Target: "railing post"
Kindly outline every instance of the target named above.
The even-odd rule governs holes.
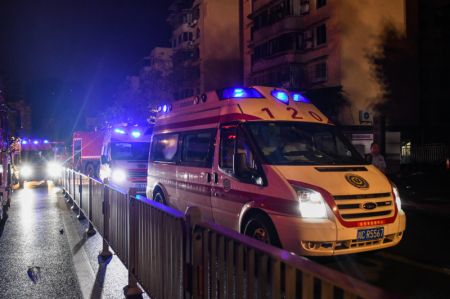
[[[66,170],[67,169],[63,168],[62,173],[62,194],[65,195],[66,193],[66,180],[65,182],[66,174]]]
[[[89,225],[86,231],[86,233],[89,237],[97,233],[96,232],[93,226],[92,222],[92,218],[93,210],[92,212],[93,206],[93,186],[92,179],[93,178],[89,177],[88,184],[88,204],[89,208],[88,215],[88,220]]]
[[[143,293],[142,289],[138,286],[136,277],[137,273],[138,263],[138,247],[137,232],[139,220],[139,212],[136,197],[135,199],[136,194],[135,190],[130,189],[128,196],[128,203],[129,207],[128,212],[128,233],[129,237],[128,248],[128,285],[124,289],[124,294],[126,297],[137,296]]]
[[[202,298],[208,294],[203,294],[203,287],[202,283],[206,283],[202,281],[203,277],[202,253],[203,247],[203,236],[201,231],[195,231],[195,227],[201,220],[201,213],[199,207],[190,207],[186,210],[185,215],[186,215],[187,245],[188,250],[186,263],[188,263],[187,271],[189,271],[185,277],[192,279],[188,282],[187,288],[188,288],[187,292],[190,293],[190,298]]]
[[[71,171],[72,170],[68,169],[67,179],[67,183],[66,202],[69,203],[71,199]]]
[[[76,207],[76,195],[75,197],[76,189],[76,176],[75,171],[72,170],[72,176],[71,174],[72,180],[72,189],[71,187],[72,193],[71,195],[72,199],[72,204],[71,208],[73,211]]]
[[[107,240],[109,237],[109,193],[108,180],[105,180],[103,184],[104,191],[103,204],[103,222],[104,226],[103,239],[103,246],[102,250],[99,255],[104,258],[108,258],[108,257],[112,256],[112,254],[109,249],[109,246]]]
[[[83,178],[81,172],[78,177],[79,177],[79,185],[78,189],[79,195],[79,202],[78,213],[77,217],[79,220],[83,220],[85,218],[82,210],[83,206],[83,198],[82,194],[83,184]]]

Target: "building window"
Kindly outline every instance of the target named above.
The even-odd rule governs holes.
[[[325,0],[316,0],[316,8],[318,9],[324,6],[325,6],[327,1]]]
[[[327,25],[323,24],[317,27],[316,28],[316,45],[321,45],[326,43],[327,41],[326,26]]]
[[[302,33],[295,33],[291,33],[283,34],[269,41],[255,47],[253,55],[253,60],[256,61],[267,58],[282,52],[291,51],[297,51],[302,50],[302,43],[303,37]]]
[[[315,83],[328,80],[327,79],[327,66],[326,62],[321,62],[314,65],[314,73],[313,82]]]
[[[287,16],[295,15],[296,14],[298,15],[296,7],[293,3],[297,3],[292,0],[283,0],[268,8],[261,12],[253,18],[253,29],[256,30],[272,25],[283,19]]]

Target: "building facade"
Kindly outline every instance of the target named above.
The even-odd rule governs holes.
[[[172,27],[172,41],[175,90],[174,99],[180,99],[210,90],[243,83],[242,76],[242,31],[241,27],[242,17],[241,0],[175,0],[170,7],[170,13],[168,21]]]
[[[405,0],[375,0],[357,1],[335,0],[254,0],[245,7],[250,12],[249,16],[251,29],[250,40],[246,43],[250,50],[248,55],[251,55],[249,66],[245,68],[245,77],[247,85],[268,85],[303,91],[312,98],[319,107],[336,120],[345,125],[360,125],[365,121],[359,117],[364,112],[373,113],[374,107],[384,101],[385,88],[374,73],[374,68],[368,57],[378,51],[381,36],[387,25],[393,25],[402,35],[405,31]]]

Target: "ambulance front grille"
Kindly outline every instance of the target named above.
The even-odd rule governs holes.
[[[128,171],[128,173],[130,178],[146,178],[147,176],[147,170],[145,169],[132,169]]]
[[[333,195],[340,215],[343,219],[351,221],[357,221],[369,219],[378,219],[393,215],[394,211],[394,202],[392,194],[388,192],[383,193],[364,194],[350,195]]]

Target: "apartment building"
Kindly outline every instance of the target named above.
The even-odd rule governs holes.
[[[250,39],[244,42],[249,49],[246,55],[250,55],[250,63],[244,64],[244,75],[246,84],[269,85],[304,91],[308,95],[313,98],[318,106],[341,123],[348,125],[358,125],[363,122],[360,118],[361,112],[373,113],[375,105],[383,102],[383,85],[376,77],[368,56],[378,51],[379,39],[387,25],[393,25],[402,35],[405,31],[405,0],[373,0],[359,1],[337,0],[254,0],[250,2],[244,0],[244,14],[248,12]]]
[[[205,91],[243,83],[242,76],[242,67],[241,4],[240,0],[175,0],[170,7],[170,13],[168,20],[173,29],[172,33],[173,65],[175,88],[175,100],[201,93]]]

